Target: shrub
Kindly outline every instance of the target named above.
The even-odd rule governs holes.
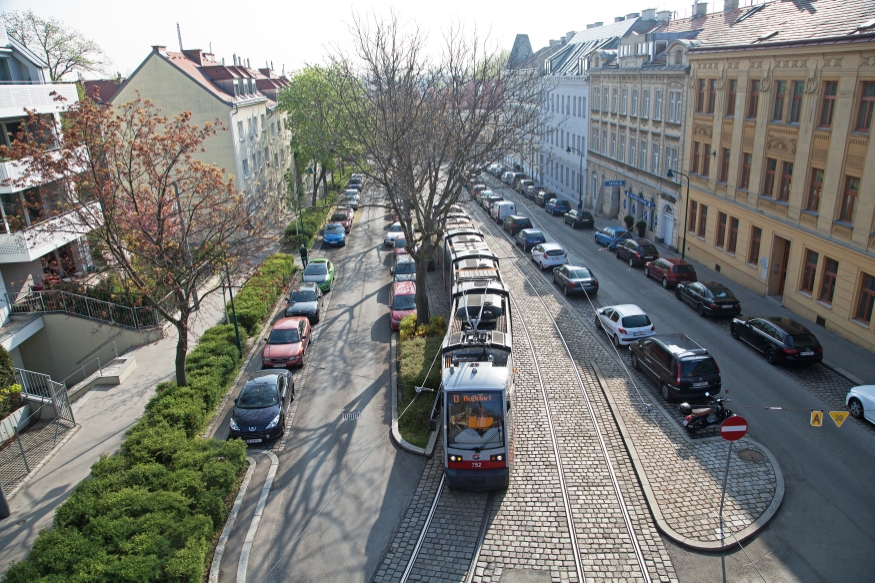
[[[308,207],[300,210],[300,219],[288,224],[285,231],[286,240],[295,247],[299,246],[303,243],[306,247],[311,247],[326,220],[328,215],[333,209],[336,199],[336,195],[332,194],[321,200],[320,199],[315,207]]]
[[[424,337],[445,336],[447,328],[445,317],[438,315],[432,316],[427,324],[417,326],[416,321],[417,317],[415,313],[402,318],[399,328],[400,337],[402,341],[416,337]]]
[[[268,317],[272,308],[287,286],[296,269],[294,262],[294,255],[278,253],[265,260],[255,273],[246,283],[236,297],[234,301],[238,324],[244,328],[250,336],[256,336],[260,331],[260,326]],[[229,303],[228,314],[233,313]]]

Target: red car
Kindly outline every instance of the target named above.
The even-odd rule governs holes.
[[[307,317],[288,317],[279,319],[274,326],[268,338],[262,354],[262,368],[282,368],[303,367],[305,352],[310,342],[310,325]]]
[[[674,287],[681,282],[697,282],[697,275],[693,265],[681,259],[675,258],[661,258],[646,263],[644,271],[645,277],[652,278],[659,280],[664,288],[667,289]]]
[[[407,315],[416,313],[416,303],[415,299],[416,291],[416,284],[412,280],[393,283],[390,293],[389,305],[390,307],[390,326],[391,330],[399,330],[401,320]]]
[[[344,210],[338,209],[333,213],[331,217],[330,222],[335,222],[340,224],[343,226],[346,233],[349,233],[352,225],[352,220],[353,214]]]
[[[406,250],[407,245],[406,238],[402,236],[395,238],[393,251],[394,257],[398,257],[400,255],[408,255],[409,253],[407,249]]]

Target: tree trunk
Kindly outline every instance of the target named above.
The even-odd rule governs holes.
[[[429,302],[427,292],[427,272],[428,258],[420,258],[416,260],[416,280],[417,292],[416,297],[417,319],[417,324],[421,325],[429,323]]]
[[[317,206],[318,194],[318,186],[320,180],[315,172],[315,162],[314,164],[313,185],[312,204],[314,208]]]
[[[178,340],[176,350],[175,363],[177,386],[187,386],[187,381],[185,367],[187,353],[188,331],[188,318],[184,315],[180,313],[180,318],[181,324],[177,326]]]

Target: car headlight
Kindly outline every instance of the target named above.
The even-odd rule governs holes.
[[[239,428],[235,421],[233,417],[230,420],[230,425],[231,429],[235,431],[239,431]]]
[[[266,427],[267,430],[274,428],[278,423],[280,419],[280,415],[278,414],[277,414]]]

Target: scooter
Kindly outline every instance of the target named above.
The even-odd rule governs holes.
[[[735,416],[731,410],[725,408],[723,404],[731,400],[724,398],[716,398],[707,404],[707,407],[693,409],[689,403],[684,402],[679,405],[679,411],[685,416],[683,425],[690,434],[696,433],[712,425],[719,425],[728,418]],[[710,397],[710,393],[706,393],[706,397]]]

